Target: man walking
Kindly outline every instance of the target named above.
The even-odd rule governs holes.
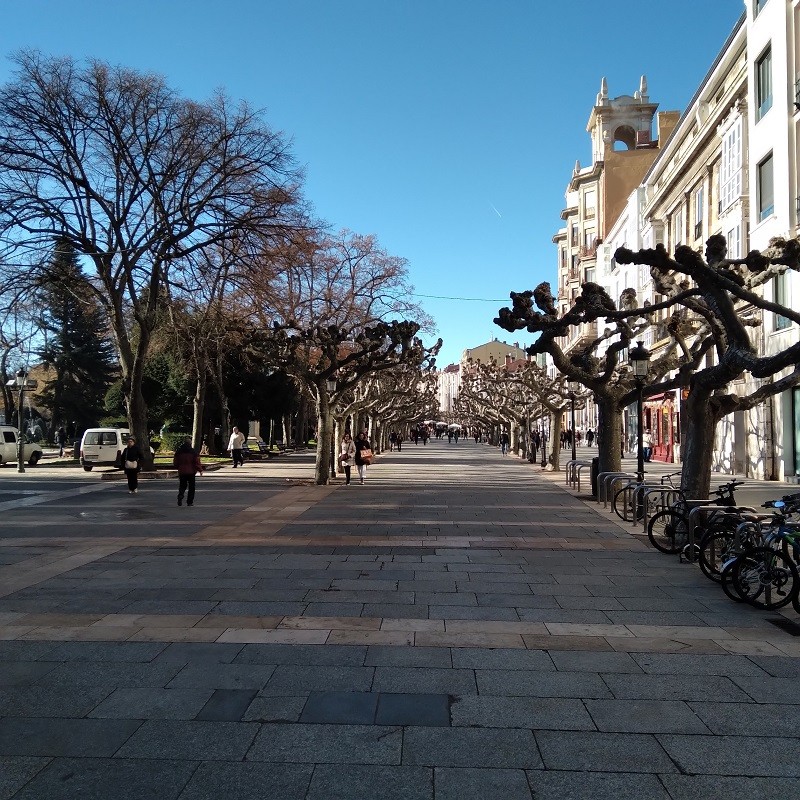
[[[242,449],[245,439],[244,435],[239,430],[236,426],[233,426],[232,433],[229,441],[228,448],[232,457],[233,467],[235,468],[240,465],[243,465],[243,458]]]
[[[191,438],[187,436],[182,444],[175,453],[173,463],[178,470],[179,480],[179,487],[177,501],[177,505],[181,507],[185,493],[187,495],[187,506],[193,506],[195,494],[195,482],[197,473],[203,474],[204,470],[199,456],[192,447]]]

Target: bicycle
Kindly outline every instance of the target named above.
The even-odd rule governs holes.
[[[643,499],[640,488],[642,484],[632,479],[629,483],[615,492],[611,504],[613,511],[624,521],[642,521],[646,513],[649,518],[657,512],[661,505],[661,498],[656,499],[648,497],[645,503]],[[677,472],[665,475],[660,478],[659,484],[652,484],[653,488],[669,486],[676,493],[680,490],[673,484],[673,478],[682,474]]]
[[[681,494],[679,500],[671,506],[656,513],[650,520],[647,531],[650,542],[659,551],[668,554],[677,554],[683,552],[689,541],[690,533],[689,513],[695,508],[706,506],[725,508],[737,508],[735,497],[735,489],[745,483],[734,479],[713,491],[717,499],[701,500],[688,500]]]

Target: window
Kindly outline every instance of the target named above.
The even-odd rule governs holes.
[[[766,4],[767,0],[754,0],[754,16],[757,16]]]
[[[704,188],[701,186],[696,190],[694,198],[694,238],[697,239],[701,237],[702,233],[704,214]]]
[[[592,248],[594,244],[595,238],[595,233],[594,229],[588,229],[584,231],[584,246],[587,250]]]
[[[595,282],[595,268],[587,268],[585,271],[585,283],[591,283]]]
[[[8,431],[4,431],[3,434],[4,442],[8,443],[12,443],[16,442],[16,437],[14,432]]]
[[[736,225],[726,233],[727,251],[727,257],[731,259],[741,258],[741,230],[739,225]]]
[[[774,213],[773,161],[772,153],[757,166],[757,180],[759,221],[763,221]]]
[[[776,303],[786,307],[790,306],[791,300],[788,283],[788,275],[784,272],[774,278],[774,294]],[[775,319],[775,330],[782,330],[787,328],[791,325],[791,321],[783,316],[776,314]]]
[[[571,238],[570,243],[573,247],[578,245],[578,226],[577,222],[573,222],[571,226]]]
[[[684,228],[683,221],[683,209],[678,208],[675,213],[673,219],[673,239],[675,247],[683,243]]]
[[[740,198],[742,190],[742,122],[739,118],[724,135],[722,145],[722,155],[720,173],[720,212],[729,207]]]
[[[584,195],[584,214],[586,218],[594,218],[596,214],[596,191],[592,189],[586,191]]]
[[[772,67],[771,49],[768,48],[764,54],[757,60],[755,68],[756,74],[756,121],[760,120],[769,111],[772,106]]]

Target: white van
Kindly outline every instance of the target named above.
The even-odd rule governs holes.
[[[80,446],[80,462],[86,472],[91,471],[94,466],[118,466],[122,450],[127,446],[127,439],[130,432],[126,429],[104,428],[87,429],[83,435]]]
[[[18,458],[17,448],[18,446],[18,429],[10,426],[0,426],[0,464],[9,463],[18,463]],[[43,453],[41,446],[33,442],[29,443],[26,442],[23,446],[23,460],[27,461],[29,465],[36,465],[41,458]]]

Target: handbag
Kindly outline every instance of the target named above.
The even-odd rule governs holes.
[[[373,456],[372,450],[368,448],[363,448],[360,453],[360,457],[362,462],[367,465],[370,465],[372,460]]]
[[[125,460],[124,464],[124,468],[127,470],[131,470],[139,468],[138,467],[138,461],[133,461]]]

